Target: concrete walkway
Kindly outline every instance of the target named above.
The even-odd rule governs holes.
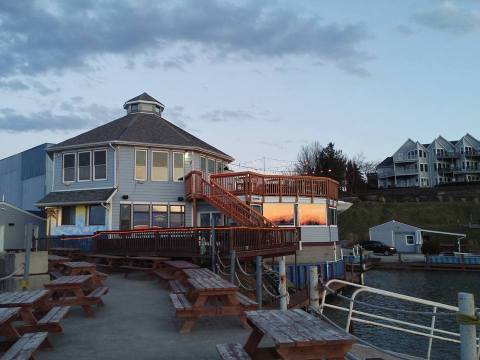
[[[132,274],[125,280],[122,275],[114,274],[109,276],[106,285],[110,287],[110,292],[104,298],[105,306],[96,310],[96,318],[85,318],[80,308],[72,308],[69,317],[61,322],[65,333],[49,335],[55,348],[53,351],[45,350],[37,351],[36,358],[40,360],[46,359],[50,360],[73,358],[77,360],[88,359],[190,359],[219,359],[214,345],[221,343],[239,342],[244,343],[250,332],[242,328],[238,317],[207,318],[199,320],[190,334],[183,335],[179,333],[181,321],[175,318],[174,310],[169,297],[169,291],[157,281],[150,278],[143,274]]]

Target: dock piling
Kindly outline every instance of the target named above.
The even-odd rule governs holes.
[[[285,260],[285,256],[281,256],[279,259],[279,279],[280,277],[279,285],[280,305],[280,309],[283,310],[287,310],[287,282],[286,271]]]
[[[258,304],[258,309],[261,309],[262,307],[263,296],[262,291],[263,284],[262,283],[263,276],[262,271],[263,264],[262,263],[262,257],[260,256],[256,256],[256,300]]]
[[[476,327],[475,323],[471,324],[465,323],[468,321],[463,321],[460,318],[460,339],[461,343],[460,350],[460,360],[473,360],[477,359]],[[458,293],[458,297],[459,315],[463,318],[475,320],[476,316],[474,298],[473,294],[461,292]]]
[[[310,276],[309,277],[309,305],[311,309],[318,310],[319,308],[319,289],[318,282],[319,284],[318,277],[318,269],[316,265],[309,267]]]

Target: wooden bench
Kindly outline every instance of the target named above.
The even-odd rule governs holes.
[[[246,310],[253,310],[257,309],[258,305],[258,303],[257,302],[238,292],[237,295],[237,297],[240,303],[245,309]]]
[[[65,317],[70,309],[70,306],[55,306],[45,315],[38,321],[38,325],[44,325],[48,326],[48,332],[62,332],[62,328],[59,324],[61,320]]]
[[[167,272],[160,270],[156,270],[158,271],[154,271],[153,274],[165,281],[174,280],[174,275]]]
[[[231,344],[217,344],[216,347],[221,359],[226,360],[251,360],[251,358],[248,354],[244,349],[242,345],[237,343],[233,343]]]
[[[177,316],[188,315],[190,314],[192,310],[192,306],[191,304],[183,293],[179,293],[177,294],[170,294],[170,297],[174,306],[175,308]]]
[[[53,280],[57,279],[63,276],[64,276],[61,272],[57,271],[53,271],[49,273],[49,274]]]
[[[39,332],[37,333],[29,333],[24,335],[12,345],[8,351],[4,353],[0,360],[24,360],[33,359],[33,355],[40,346],[47,338],[48,332]]]
[[[171,289],[174,294],[183,293],[187,293],[187,290],[183,284],[176,280],[170,280],[169,283]]]
[[[101,300],[101,297],[104,295],[108,293],[109,289],[108,287],[99,287],[95,289],[86,296],[87,299],[96,300]]]
[[[105,272],[101,272],[97,270],[96,272],[96,276],[102,280],[106,280],[108,278],[108,274],[104,273]]]

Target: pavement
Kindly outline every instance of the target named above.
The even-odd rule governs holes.
[[[245,342],[250,332],[242,327],[238,317],[232,316],[200,319],[195,325],[191,333],[183,335],[179,333],[182,321],[176,318],[166,286],[142,273],[133,273],[126,279],[120,274],[111,274],[105,283],[111,290],[104,298],[105,307],[95,308],[96,318],[86,318],[80,308],[72,308],[68,317],[61,322],[64,329],[64,334],[50,334],[49,338],[54,346],[54,350],[38,350],[35,357],[40,360],[49,360],[73,358],[77,360],[90,359],[153,359],[219,359],[215,346],[220,343]]]

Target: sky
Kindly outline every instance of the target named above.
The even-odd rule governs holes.
[[[348,156],[362,155],[368,160],[377,161],[389,156],[409,138],[428,144],[440,134],[453,141],[468,133],[480,138],[478,87],[480,83],[480,3],[472,0],[456,1],[423,0],[367,1],[348,0],[325,1],[222,1],[218,0],[138,1],[103,0],[65,1],[27,1],[19,0],[0,3],[0,159],[45,142],[56,143],[124,115],[124,101],[145,91],[166,105],[164,117],[234,157],[236,169],[247,167],[281,171],[291,166],[302,146],[316,141],[324,145],[331,141]]]

